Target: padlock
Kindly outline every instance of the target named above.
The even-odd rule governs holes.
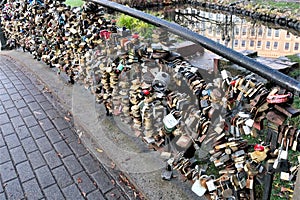
[[[280,159],[283,160],[287,160],[288,156],[289,141],[289,139],[287,139],[287,142],[286,149],[281,151],[280,154]]]
[[[167,167],[166,168],[162,170],[161,176],[163,180],[169,180],[167,181],[171,180],[173,173],[171,165],[167,165]]]
[[[300,130],[297,130],[296,136],[293,142],[292,149],[293,151],[297,151],[298,142],[298,138],[299,136]]]

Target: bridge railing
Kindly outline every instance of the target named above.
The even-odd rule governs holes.
[[[137,18],[161,28],[165,29],[170,32],[182,37],[186,39],[202,46],[206,49],[217,54],[218,55],[223,57],[234,63],[251,71],[282,87],[297,93],[299,94],[300,90],[300,82],[276,70],[271,68],[237,52],[218,43],[210,39],[200,35],[177,24],[173,23],[167,21],[143,12],[132,8],[109,1],[103,0],[92,0],[96,3],[107,8],[109,8],[133,17]]]

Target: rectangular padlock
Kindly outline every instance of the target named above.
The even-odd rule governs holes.
[[[214,180],[210,180],[206,182],[206,185],[209,192],[213,191],[217,189],[214,183]]]
[[[297,151],[298,141],[297,143],[300,131],[299,129],[296,134],[296,136],[293,142],[292,149],[293,151]]]
[[[280,175],[280,179],[282,180],[289,181],[290,175],[288,172],[281,172]]]
[[[280,159],[285,160],[287,160],[288,156],[288,151],[289,143],[289,139],[287,139],[287,142],[286,149],[281,151],[280,155]]]

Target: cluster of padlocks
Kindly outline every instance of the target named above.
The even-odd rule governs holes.
[[[170,152],[166,167],[162,173],[162,179],[172,180],[173,170],[179,170],[187,180],[192,181],[192,189],[198,196],[208,195],[213,199],[255,199],[254,188],[255,183],[265,184],[264,177],[275,172],[281,172],[281,180],[294,181],[298,166],[290,166],[288,159],[288,149],[299,151],[299,131],[296,126],[290,126],[285,123],[287,118],[299,115],[299,110],[292,108],[293,94],[279,87],[269,88],[252,73],[232,76],[225,68],[216,74],[205,73],[174,51],[167,32],[160,29],[156,29],[151,40],[144,42],[137,33],[133,34],[125,28],[118,28],[115,21],[104,17],[104,10],[91,2],[85,4],[83,10],[71,9],[58,1],[32,4],[34,5],[16,3],[7,5],[15,12],[2,13],[4,29],[8,39],[15,40],[16,44],[51,66],[57,68],[58,72],[64,71],[69,75],[71,83],[80,82],[95,95],[97,103],[104,103],[108,115],[119,115],[124,122],[131,124],[134,131],[151,148],[164,152]],[[211,162],[219,173],[213,175],[208,173],[207,162]],[[246,137],[265,138],[257,144],[251,144]],[[200,163],[206,162],[206,167]]]

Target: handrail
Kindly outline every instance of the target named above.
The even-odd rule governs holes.
[[[300,82],[268,66],[258,62],[253,59],[246,56],[212,40],[192,31],[177,24],[169,22],[138,10],[111,1],[103,0],[93,0],[91,1],[100,5],[134,17],[156,26],[164,29],[172,33],[182,37],[195,43],[200,45],[216,54],[223,57],[236,64],[247,69],[280,86],[298,94],[300,94]]]

